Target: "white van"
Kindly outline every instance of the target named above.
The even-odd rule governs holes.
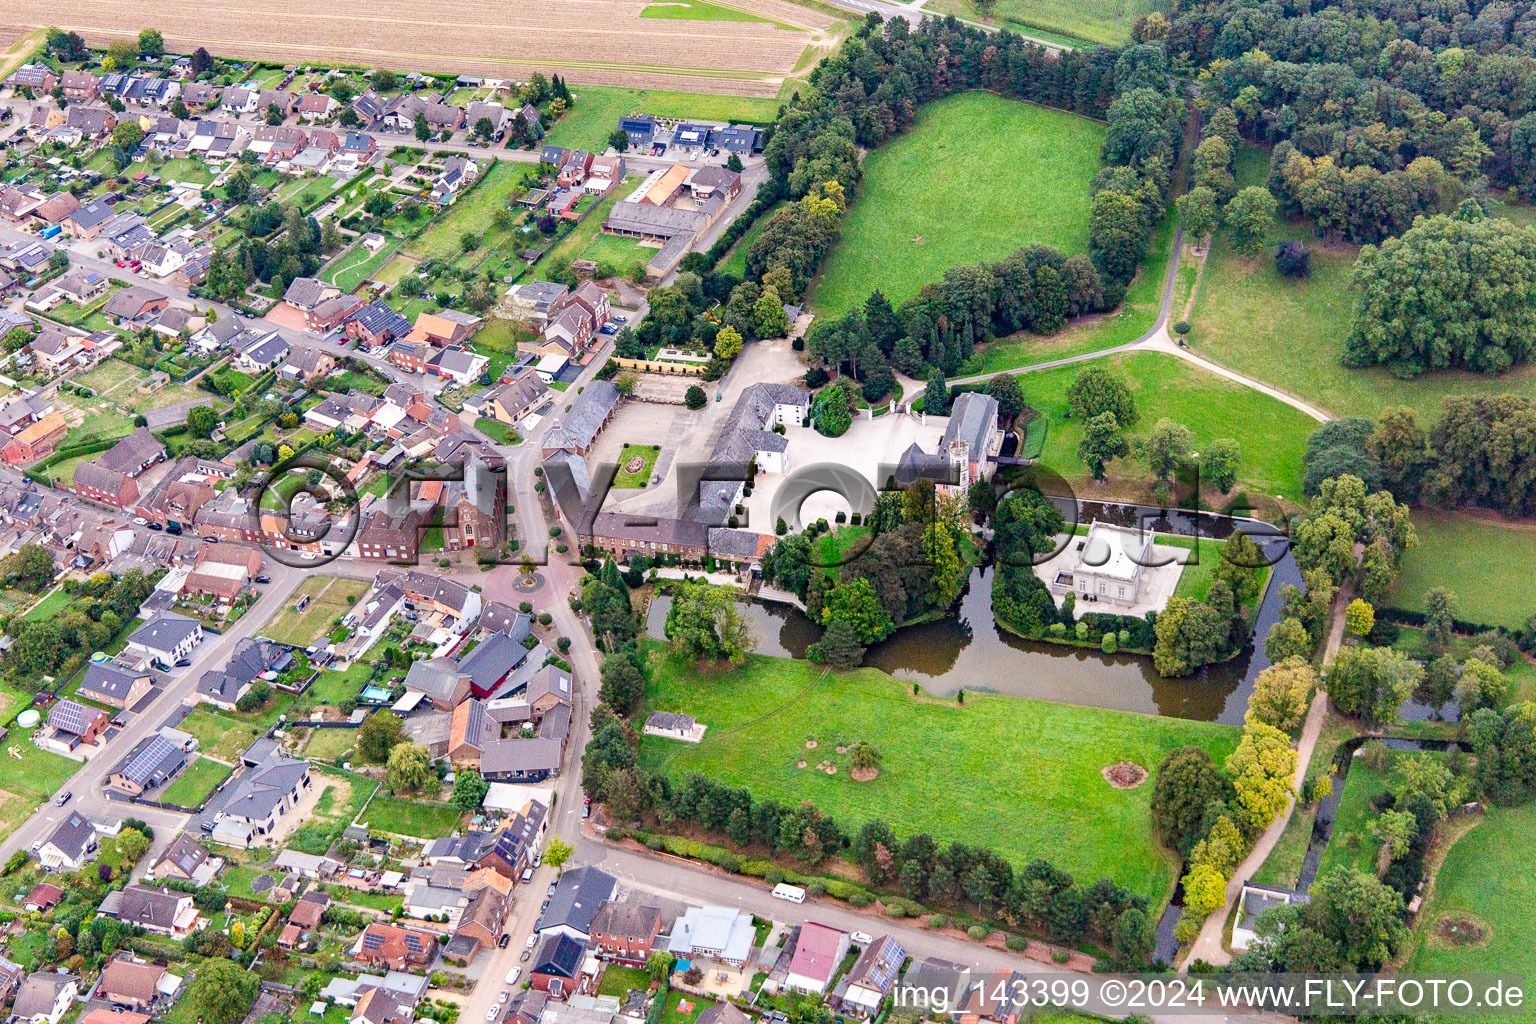
[[[516,984],[521,975],[522,967],[515,966],[511,968],[506,976],[505,983],[508,987]]]
[[[772,897],[799,904],[804,902],[806,895],[806,889],[780,882],[772,891]]]

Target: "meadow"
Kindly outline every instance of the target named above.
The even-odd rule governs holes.
[[[1027,244],[1050,245],[1069,255],[1086,251],[1090,182],[1097,171],[1104,130],[1100,123],[1072,114],[982,92],[968,92],[924,105],[911,129],[865,158],[862,192],[845,217],[841,239],[829,255],[807,301],[822,316],[836,316],[861,303],[877,287],[897,306],[954,265],[1001,259]]]
[[[967,694],[962,701],[914,696],[908,688],[875,668],[834,675],[803,661],[754,656],[740,671],[706,674],[670,658],[658,643],[654,649],[649,705],[656,710],[685,710],[709,728],[700,745],[643,736],[641,760],[678,778],[697,770],[721,782],[750,788],[754,796],[792,803],[809,799],[851,831],[878,816],[903,835],[925,830],[938,839],[992,846],[1018,865],[1042,856],[1087,882],[1104,876],[1146,895],[1158,906],[1170,895],[1178,868],[1175,857],[1158,846],[1151,833],[1150,782],[1129,790],[1112,789],[1099,770],[1124,759],[1154,769],[1169,750],[1191,744],[1205,747],[1219,762],[1235,746],[1236,730],[1225,726],[985,694]],[[845,765],[833,776],[813,767],[824,758],[844,761],[833,748],[858,740],[871,742],[884,758],[877,780],[853,783]]]
[[[607,140],[616,127],[619,117],[648,112],[655,117],[731,121],[767,125],[776,119],[779,105],[777,99],[769,98],[682,92],[652,89],[609,87],[583,84],[575,88],[575,102],[567,113],[550,128],[544,143],[602,153],[607,147]]]
[[[1291,503],[1301,501],[1302,455],[1307,437],[1317,424],[1310,417],[1281,402],[1163,353],[1135,352],[1108,356],[1090,365],[1102,365],[1124,377],[1136,399],[1139,419],[1127,434],[1143,437],[1161,418],[1168,417],[1191,428],[1196,452],[1216,438],[1236,438],[1241,448],[1237,487],[1248,491],[1253,500],[1280,497]],[[1083,434],[1080,422],[1066,418],[1065,390],[1088,363],[1031,372],[1019,377],[1027,402],[1046,418],[1046,433],[1041,458],[1044,464],[1083,489],[1079,492],[1090,499],[1101,485],[1094,484],[1076,450]],[[1149,492],[1155,480],[1134,453],[1109,465],[1108,474],[1123,497],[1126,484]]]
[[[1536,397],[1536,364],[1528,364],[1496,377],[1461,371],[1438,371],[1413,380],[1398,379],[1384,368],[1350,369],[1338,360],[1349,326],[1353,302],[1348,286],[1359,247],[1341,242],[1319,242],[1308,222],[1278,222],[1259,258],[1249,261],[1235,250],[1225,229],[1215,232],[1191,318],[1190,344],[1196,353],[1312,403],[1333,416],[1376,417],[1387,406],[1406,405],[1416,410],[1421,425],[1427,427],[1437,418],[1446,396],[1512,393]],[[1304,279],[1284,279],[1275,268],[1273,258],[1278,243],[1286,238],[1300,241],[1311,249],[1311,275]],[[1267,173],[1267,152],[1250,145],[1242,150],[1238,164],[1239,185],[1262,184]]]
[[[1072,0],[994,0],[983,7],[971,0],[939,0],[929,5],[932,10],[1035,36],[1053,42],[1063,42],[1080,47],[1084,44],[1120,45],[1129,42],[1132,29],[1137,19],[1164,6],[1156,0],[1100,0],[1092,4],[1077,3]]]
[[[1529,595],[1536,584],[1536,534],[1530,523],[1419,509],[1412,514],[1419,546],[1404,553],[1399,575],[1389,595],[1390,606],[1418,612],[1424,611],[1424,593],[1438,585],[1455,594],[1457,619],[1513,628],[1522,625],[1533,610],[1528,601],[1510,600],[1515,595]]]

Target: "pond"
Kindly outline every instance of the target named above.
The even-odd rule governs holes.
[[[935,696],[952,696],[962,689],[1235,725],[1241,725],[1255,677],[1270,664],[1262,649],[1262,639],[1279,616],[1283,583],[1304,588],[1299,571],[1274,526],[1259,521],[1123,504],[1078,502],[1075,521],[1085,523],[1098,519],[1122,525],[1140,525],[1158,532],[1226,539],[1238,527],[1252,535],[1275,566],[1259,610],[1253,639],[1235,658],[1182,679],[1161,677],[1148,656],[1103,654],[1097,650],[1027,640],[997,627],[990,607],[991,568],[984,565],[974,569],[952,614],[940,620],[901,628],[893,637],[868,649],[864,663],[920,685]],[[819,638],[822,628],[791,605],[751,603],[748,612],[760,654],[803,659],[807,646]],[[661,593],[652,601],[647,622],[648,635],[662,640],[670,598]],[[1074,511],[1070,499],[1059,499],[1071,523]]]

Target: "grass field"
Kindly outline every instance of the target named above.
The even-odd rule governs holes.
[[[647,486],[652,469],[659,455],[659,447],[650,445],[632,445],[626,441],[619,456],[619,469],[611,486],[618,488],[636,488]],[[643,459],[644,465],[632,472],[628,471],[623,467],[632,457],[639,457]]]
[[[355,745],[357,732],[353,729],[314,729],[304,749],[305,757],[335,760],[341,757]]]
[[[990,373],[1116,346],[1133,341],[1155,325],[1159,313],[1177,220],[1171,212],[1157,228],[1148,250],[1148,255],[1117,309],[1107,315],[1085,318],[1050,336],[1021,333],[981,345],[960,369],[959,376]]]
[[[456,827],[461,812],[449,804],[424,802],[380,795],[369,804],[365,814],[366,824],[371,828],[424,839],[434,838],[448,834]]]
[[[218,713],[205,706],[199,706],[176,727],[194,736],[198,741],[200,751],[205,755],[233,763],[259,734],[256,727]]]
[[[1054,42],[1063,37],[1079,45],[1083,42],[1118,45],[1128,42],[1132,28],[1137,19],[1155,10],[1163,10],[1166,5],[1156,0],[1099,0],[1091,5],[1065,0],[997,0],[983,16],[972,0],[935,0],[926,6],[931,10],[1038,36]]]
[[[644,267],[657,253],[659,247],[640,244],[636,239],[598,232],[580,253],[582,258],[592,260],[601,266],[606,264],[607,273],[600,273],[596,276],[618,276],[628,278],[635,267]]]
[[[575,104],[549,131],[544,143],[602,153],[607,149],[607,141],[619,118],[630,114],[649,113],[656,117],[730,121],[767,125],[777,119],[778,101],[773,99],[586,85],[575,88]]]
[[[1443,586],[1456,596],[1456,617],[1462,620],[1514,627],[1522,625],[1533,610],[1528,601],[1511,600],[1512,595],[1532,593],[1536,586],[1536,533],[1529,522],[1511,523],[1496,519],[1419,509],[1412,515],[1420,546],[1405,553],[1397,580],[1388,598],[1391,606],[1414,611],[1424,611],[1423,595],[1435,586]]]
[[[391,259],[399,243],[390,241],[375,252],[371,252],[360,244],[335,263],[324,275],[325,279],[349,293],[371,277],[375,271]]]
[[[641,738],[642,760],[677,777],[695,769],[727,784],[748,786],[756,797],[791,802],[810,800],[852,832],[871,817],[883,818],[901,835],[927,831],[940,841],[955,840],[994,847],[1017,865],[1044,856],[1085,882],[1105,876],[1148,896],[1158,908],[1172,890],[1178,864],[1151,836],[1150,782],[1131,790],[1112,790],[1099,769],[1126,759],[1153,770],[1169,750],[1189,743],[1207,748],[1219,762],[1233,748],[1237,730],[1224,726],[992,695],[972,694],[960,702],[914,697],[906,686],[871,668],[833,676],[804,661],[753,657],[743,669],[727,674],[703,674],[667,658],[656,644],[649,703],[656,710],[683,710],[709,726],[705,739],[697,745],[650,737]],[[857,784],[849,778],[846,755],[835,755],[833,747],[857,740],[871,741],[884,757],[879,778]],[[814,768],[825,757],[841,765],[831,776]]]
[[[1292,502],[1301,500],[1302,455],[1307,437],[1317,424],[1304,414],[1279,401],[1189,365],[1171,356],[1148,351],[1109,356],[1099,363],[1125,376],[1136,399],[1140,419],[1128,434],[1142,437],[1164,416],[1186,425],[1194,434],[1196,451],[1216,438],[1232,437],[1242,446],[1238,487],[1247,489],[1252,499],[1279,495]],[[1082,436],[1081,424],[1063,417],[1066,411],[1065,391],[1083,367],[1071,365],[1024,374],[1020,379],[1027,401],[1049,419],[1042,455],[1043,463],[1076,484],[1089,476],[1076,451]],[[1110,480],[1150,488],[1154,478],[1134,454],[1109,465]],[[1098,486],[1085,482],[1083,496],[1091,497]]]
[[[1388,405],[1408,405],[1417,411],[1420,424],[1427,428],[1439,415],[1445,396],[1513,393],[1536,397],[1536,362],[1495,377],[1460,371],[1438,371],[1413,380],[1400,380],[1383,368],[1349,369],[1338,361],[1349,327],[1352,305],[1349,283],[1358,248],[1344,243],[1321,244],[1305,222],[1278,224],[1259,259],[1249,262],[1234,250],[1225,231],[1216,231],[1192,315],[1190,341],[1199,354],[1311,402],[1334,416],[1376,417]],[[1303,280],[1285,279],[1274,268],[1273,253],[1282,239],[1300,240],[1312,250],[1311,276]],[[1262,184],[1267,171],[1268,153],[1253,146],[1243,148],[1238,165],[1239,185]]]
[[[756,22],[766,22],[788,29],[792,27],[758,15],[744,9],[701,0],[661,0],[645,7],[640,14],[642,18],[678,20]]]
[[[505,206],[521,186],[522,177],[528,166],[500,160],[483,173],[482,178],[418,236],[406,244],[410,252],[421,257],[453,260],[462,253],[462,239],[468,232],[480,236],[482,247],[498,244],[498,240],[507,233],[493,227],[491,221],[494,211]]]
[[[842,235],[813,286],[810,304],[821,315],[838,315],[863,301],[877,287],[897,306],[955,265],[1002,258],[1028,244],[1050,245],[1069,255],[1086,251],[1090,181],[1098,169],[1104,126],[1086,118],[982,92],[969,92],[924,105],[910,131],[866,157],[862,192],[845,218]]]
[[[23,616],[24,620],[34,621],[49,618],[64,611],[72,602],[71,596],[60,589],[54,589],[29,609]]]
[[[1478,972],[1523,973],[1529,980],[1536,972],[1536,874],[1520,866],[1526,851],[1536,846],[1536,802],[1517,807],[1491,809],[1483,820],[1452,847],[1435,880],[1434,890],[1420,914],[1413,938],[1417,946],[1405,969],[1413,973],[1438,974]],[[1451,945],[1435,933],[1444,919],[1470,919],[1485,928],[1484,940],[1478,945]],[[1501,1019],[1531,1020],[1536,1016],[1528,999],[1520,1016]]]
[[[307,646],[331,628],[333,620],[344,614],[368,588],[365,582],[323,575],[307,577],[294,594],[291,601],[275,614],[259,631],[260,635],[279,642]],[[312,599],[302,612],[293,611],[293,605],[304,595]]]
[[[69,758],[39,749],[31,741],[29,732],[12,727],[12,732],[0,750],[0,837],[7,836],[29,816],[41,802],[52,797],[80,767],[79,763]]]
[[[730,273],[740,278],[745,276],[747,255],[756,239],[760,236],[771,218],[783,205],[782,200],[763,212],[743,234],[722,259],[717,269],[723,273]]]
[[[200,806],[207,798],[232,772],[232,767],[207,757],[199,757],[186,767],[180,775],[157,798],[161,801],[192,808]]]

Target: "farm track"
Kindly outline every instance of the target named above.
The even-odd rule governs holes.
[[[772,97],[806,51],[834,22],[828,15],[782,0],[741,0],[740,7],[794,28],[760,22],[717,22],[640,18],[645,0],[562,0],[558,13],[568,29],[552,36],[547,30],[551,5],[524,0],[497,5],[480,0],[449,0],[429,7],[420,0],[381,0],[365,8],[319,10],[303,0],[269,0],[257,10],[235,0],[168,0],[124,5],[103,0],[20,0],[10,18],[80,31],[92,45],[135,34],[144,24],[159,26],[171,50],[187,52],[199,46],[230,57],[287,62],[313,60],[434,72],[476,73],[523,78],[535,71],[569,73],[573,81],[599,85],[655,87],[733,95]]]

